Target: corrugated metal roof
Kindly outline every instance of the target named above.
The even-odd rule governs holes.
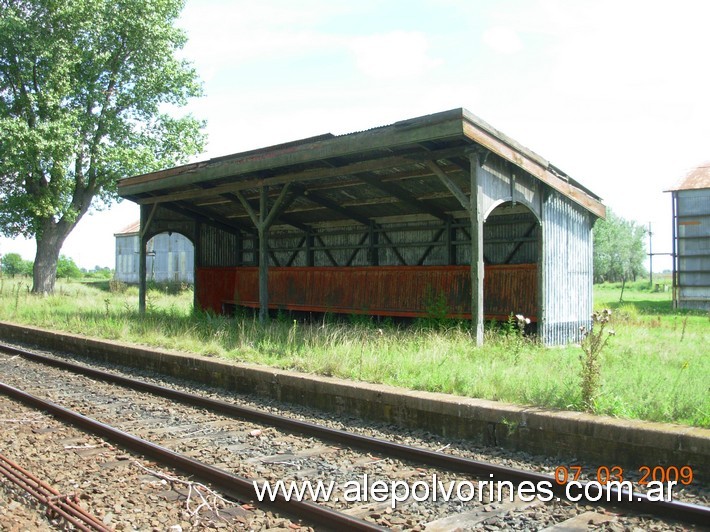
[[[673,187],[667,190],[668,191],[703,189],[710,188],[710,161],[709,161],[693,169],[687,174]]]
[[[116,233],[114,233],[114,236],[123,235],[138,234],[140,230],[140,221],[134,221]]]

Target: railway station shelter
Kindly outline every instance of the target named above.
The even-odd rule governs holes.
[[[193,242],[195,251],[195,305],[219,313],[241,306],[258,308],[263,319],[270,309],[397,316],[446,316],[470,319],[477,341],[482,344],[484,319],[506,320],[511,314],[524,316],[537,324],[538,334],[547,345],[579,340],[579,327],[589,326],[592,309],[592,226],[606,211],[598,196],[544,159],[463,109],[455,109],[346,135],[324,135],[123,179],[118,185],[120,195],[140,204],[140,309],[145,310],[145,245],[151,237],[162,232],[179,232]]]

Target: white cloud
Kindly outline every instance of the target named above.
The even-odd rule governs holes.
[[[217,74],[251,61],[267,62],[273,59],[307,55],[319,50],[325,50],[337,44],[339,38],[318,30],[317,26],[324,21],[347,10],[346,4],[311,2],[304,3],[235,1],[217,2],[202,2],[192,1],[187,3],[179,24],[188,31],[188,42],[182,54],[196,65],[202,79],[209,81]]]

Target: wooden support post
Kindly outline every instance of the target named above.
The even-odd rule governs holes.
[[[379,266],[379,234],[376,230],[376,226],[374,222],[371,221],[369,225],[368,232],[369,238],[368,261],[371,266]]]
[[[452,220],[448,218],[445,224],[445,242],[447,253],[447,259],[448,265],[456,265],[456,252],[454,244],[456,236],[456,231],[452,224]]]
[[[259,296],[260,306],[259,319],[261,323],[265,323],[268,318],[268,264],[269,260],[268,243],[268,226],[266,225],[267,211],[268,190],[266,186],[260,187],[260,202],[259,223],[257,227],[259,240]]]
[[[480,158],[482,154],[476,150],[468,153],[470,162],[470,185],[471,195],[470,200],[471,254],[471,292],[472,296],[471,305],[472,327],[476,340],[477,345],[483,345],[483,326],[484,322],[483,305],[483,290],[484,272],[483,249],[483,214],[481,205]]]
[[[243,232],[239,231],[235,234],[236,238],[236,263],[238,267],[244,266],[244,238],[242,233]]]
[[[139,254],[139,314],[145,314],[146,308],[146,292],[147,288],[146,273],[146,266],[147,230],[152,217],[150,213],[150,207],[146,205],[140,205],[140,212]]]
[[[315,264],[314,243],[314,234],[312,231],[307,233],[306,238],[306,265],[312,268]]]
[[[199,307],[198,292],[198,274],[197,276],[198,269],[202,267],[202,223],[199,221],[195,221],[195,229],[193,247],[193,262],[194,266],[193,271],[193,310],[197,310]]]

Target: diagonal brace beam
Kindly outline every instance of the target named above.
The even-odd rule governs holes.
[[[471,213],[471,204],[469,199],[456,183],[439,167],[435,161],[428,161],[428,166],[432,171],[442,182],[446,187],[459,202],[467,212]]]

